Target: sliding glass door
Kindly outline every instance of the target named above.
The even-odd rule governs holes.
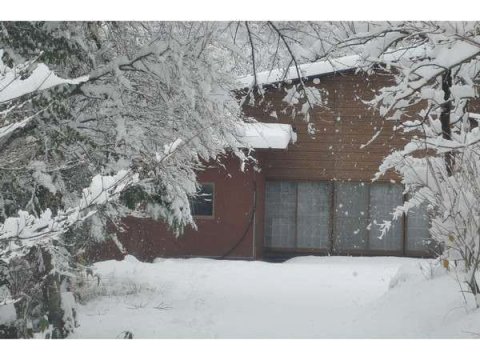
[[[267,182],[266,189],[265,242],[267,247],[274,248],[307,249],[328,249],[330,234],[330,211],[331,183],[327,182]]]
[[[323,182],[266,181],[265,246],[272,249],[309,250],[321,250],[339,254],[358,253],[374,253],[397,254],[429,252],[428,217],[422,208],[411,214],[405,224],[403,215],[393,222],[392,213],[395,207],[403,203],[403,187],[397,184],[389,183],[345,182]],[[390,229],[382,236],[382,224],[392,220]]]

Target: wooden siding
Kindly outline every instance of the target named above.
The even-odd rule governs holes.
[[[285,89],[279,89],[272,85],[266,90],[265,101],[257,100],[254,105],[248,105],[244,107],[245,114],[263,122],[278,122],[292,124],[297,132],[297,142],[289,146],[288,150],[275,151],[269,150],[258,151],[264,173],[267,179],[314,180],[340,180],[367,181],[372,179],[384,157],[394,149],[401,147],[406,143],[406,139],[394,131],[394,122],[386,121],[376,112],[363,103],[362,100],[370,100],[374,94],[374,90],[389,84],[389,77],[381,74],[368,76],[350,72],[339,74],[333,74],[322,77],[320,83],[316,85],[309,81],[308,86],[315,86],[325,92],[326,107],[316,107],[310,120],[315,129],[315,134],[309,134],[307,125],[302,115],[292,116],[292,112],[283,100],[286,93]],[[395,174],[389,173],[383,180],[399,179]],[[367,144],[378,131],[381,132],[366,147],[361,146]],[[275,112],[277,117],[271,115]]]
[[[118,239],[128,253],[143,261],[151,261],[158,257],[202,257],[251,259],[261,256],[263,248],[263,194],[258,192],[263,190],[264,184],[262,174],[255,171],[250,166],[241,172],[239,159],[233,156],[226,156],[223,162],[224,167],[220,167],[215,164],[198,174],[199,183],[214,183],[214,215],[210,217],[196,217],[195,221],[198,229],[187,227],[184,233],[177,238],[164,222],[151,219],[128,217],[122,220],[126,231],[117,233]],[[91,260],[120,259],[124,256],[111,241],[104,243],[89,250],[88,256]],[[256,242],[256,238],[262,238],[261,242]]]

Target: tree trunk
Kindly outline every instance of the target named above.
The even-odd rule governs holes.
[[[451,74],[451,70],[449,70],[442,75],[442,89],[444,92],[444,102],[441,106],[441,111],[440,118],[442,130],[442,134],[443,138],[447,140],[451,140],[450,114],[451,112],[451,101],[449,100],[451,93],[452,79]],[[445,160],[447,173],[450,177],[452,175],[454,163],[454,155],[452,151],[448,151],[450,152],[445,153]]]
[[[48,322],[53,326],[51,337],[55,339],[66,337],[63,316],[64,312],[62,308],[60,280],[59,275],[53,272],[52,255],[42,248],[42,253],[44,261],[46,277],[44,285],[44,303],[48,311]]]

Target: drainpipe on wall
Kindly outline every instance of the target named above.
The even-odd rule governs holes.
[[[255,212],[254,210],[253,217],[252,238],[252,259],[256,261],[256,211]],[[256,177],[256,173],[254,173],[254,179],[253,183],[254,187],[253,192],[253,204],[256,210],[257,203],[256,205],[257,197],[256,199],[257,190],[257,183],[255,177]]]

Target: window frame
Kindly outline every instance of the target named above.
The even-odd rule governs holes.
[[[404,256],[405,256],[406,239],[407,225],[404,213],[394,223],[392,217],[392,213],[396,207],[397,206],[401,206],[405,200],[405,187],[398,183],[389,181],[376,181],[369,183],[369,218],[370,224],[368,245],[370,251],[382,251],[394,254],[399,253]],[[374,207],[372,203],[372,191],[374,187],[380,188],[383,186],[393,186],[391,187],[402,191],[396,195],[400,195],[401,203],[397,205],[388,204],[388,216],[383,220],[392,221],[392,226],[398,226],[399,235],[400,245],[398,249],[371,249],[372,236],[377,235],[372,233],[375,225],[374,221],[378,219],[373,219]],[[389,232],[394,231],[391,228]],[[390,233],[391,235],[395,233]]]
[[[332,241],[331,233],[332,225],[332,198],[334,191],[333,182],[328,180],[292,180],[288,179],[265,178],[264,189],[265,196],[264,201],[265,207],[264,218],[265,226],[264,224],[263,244],[264,248],[270,250],[277,251],[307,253],[314,252],[316,253],[327,254],[331,253]],[[327,185],[328,193],[328,227],[327,232],[329,237],[327,240],[328,246],[327,248],[323,247],[298,247],[299,241],[298,242],[299,232],[298,226],[299,212],[298,203],[299,193],[298,188],[300,183],[322,183]],[[294,240],[295,247],[276,247],[267,243],[267,227],[266,223],[267,219],[267,183],[293,183],[295,186],[295,204],[294,217],[295,221]]]
[[[215,215],[216,193],[215,183],[213,182],[206,181],[204,182],[199,182],[200,187],[201,186],[206,185],[211,185],[212,187],[212,211],[211,215],[197,215],[193,214],[192,200],[190,200],[190,210],[192,218],[202,220],[211,220],[215,219]]]
[[[332,182],[333,194],[333,198],[331,206],[332,208],[332,218],[331,241],[331,250],[332,254],[340,255],[361,254],[370,252],[369,246],[370,230],[368,226],[370,223],[370,186],[371,184],[365,181],[354,181],[336,180]],[[350,248],[342,248],[338,242],[339,231],[337,227],[341,224],[337,224],[338,218],[351,218],[355,219],[355,217],[348,216],[336,216],[339,203],[338,189],[340,184],[346,184],[350,185],[354,184],[366,187],[366,200],[367,202],[365,210],[366,216],[361,218],[367,221],[365,244],[365,248],[358,248],[354,249]]]
[[[292,182],[297,184],[296,206],[295,223],[296,231],[295,244],[298,244],[298,183],[306,182],[309,183],[314,182],[328,183],[330,191],[329,208],[330,215],[329,224],[329,246],[327,249],[323,248],[286,248],[271,246],[274,244],[267,243],[266,227],[263,239],[263,245],[266,251],[273,254],[285,252],[308,253],[342,255],[369,255],[373,256],[377,255],[386,256],[429,256],[427,251],[420,251],[412,253],[407,247],[408,218],[404,213],[401,218],[397,220],[400,224],[402,233],[401,240],[400,249],[394,250],[370,249],[370,237],[371,227],[367,231],[367,249],[342,249],[338,248],[335,240],[337,235],[336,221],[337,191],[339,183],[353,183],[357,184],[364,183],[368,190],[368,202],[366,210],[369,225],[372,222],[371,215],[371,198],[370,191],[373,184],[387,184],[401,186],[401,184],[388,181],[379,181],[372,183],[368,181],[326,180],[285,179],[274,177],[267,177],[265,180],[265,194],[266,188],[268,182]],[[265,221],[266,219],[266,208],[267,204],[265,200]],[[407,198],[403,193],[403,201]]]
[[[410,240],[408,230],[409,218],[413,215],[408,213],[404,214],[405,224],[405,248],[404,250],[405,256],[412,256],[414,257],[419,256],[432,255],[432,254],[436,256],[438,251],[442,248],[442,244],[430,245],[425,245],[425,250],[409,249],[409,244]],[[427,224],[428,226],[427,231],[429,239],[428,240],[432,241],[431,235],[428,229],[432,226],[432,219],[426,208],[425,210],[425,214],[427,217]],[[414,208],[413,211],[418,211],[418,208]],[[424,203],[423,205],[427,206]]]

